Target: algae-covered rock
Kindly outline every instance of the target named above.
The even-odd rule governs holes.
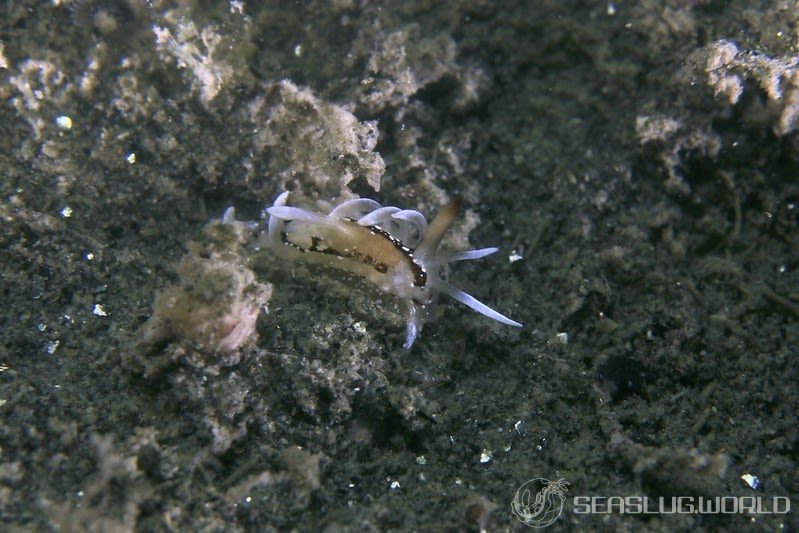
[[[263,95],[250,104],[251,118],[255,124],[266,124],[256,134],[254,143],[258,151],[264,150],[269,156],[269,170],[274,182],[283,183],[283,187],[290,184],[325,200],[341,196],[347,198],[352,195],[346,186],[356,178],[362,178],[373,190],[380,190],[381,178],[385,170],[385,164],[380,154],[374,150],[378,139],[377,121],[360,121],[346,109],[316,97],[311,90],[299,87],[289,80],[283,80],[267,87]]]
[[[144,326],[142,333],[144,344],[151,345],[174,339],[188,341],[204,352],[232,352],[254,338],[255,324],[261,309],[265,307],[271,296],[271,285],[256,281],[254,273],[241,263],[243,258],[238,254],[239,246],[246,238],[246,224],[231,222],[213,222],[205,229],[203,242],[190,243],[190,252],[177,267],[181,282],[165,289],[156,296],[153,315]]]

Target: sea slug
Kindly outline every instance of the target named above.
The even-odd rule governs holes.
[[[289,192],[282,192],[265,212],[267,223],[259,240],[259,245],[270,248],[275,254],[294,260],[303,260],[355,273],[375,284],[380,289],[407,303],[408,312],[406,341],[403,346],[408,349],[412,346],[425,321],[429,319],[439,292],[445,293],[478,312],[501,323],[517,327],[522,325],[489,307],[445,280],[447,264],[456,261],[478,259],[497,252],[495,247],[457,252],[441,252],[438,246],[458,214],[460,201],[456,200],[445,205],[429,225],[420,212],[382,205],[371,199],[359,198],[345,201],[325,214],[287,205]]]

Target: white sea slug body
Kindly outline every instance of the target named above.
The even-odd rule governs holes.
[[[505,324],[518,327],[523,325],[494,310],[447,282],[442,276],[447,263],[481,258],[496,252],[498,248],[488,248],[451,253],[442,253],[438,250],[440,242],[457,215],[460,202],[454,201],[443,207],[429,225],[421,213],[389,206],[385,208],[373,200],[362,198],[346,201],[325,214],[286,205],[289,192],[283,192],[267,210],[269,226],[260,243],[289,258],[310,261],[355,273],[370,281],[382,290],[396,296],[408,305],[408,321],[405,348],[410,348],[435,304],[439,292],[445,293],[484,315]]]

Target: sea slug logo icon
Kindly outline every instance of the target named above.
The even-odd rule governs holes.
[[[554,482],[540,477],[526,482],[517,490],[511,505],[513,512],[520,521],[529,527],[542,528],[553,523],[561,515],[568,483],[563,477]]]

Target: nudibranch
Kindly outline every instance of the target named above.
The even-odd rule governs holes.
[[[439,245],[458,214],[460,203],[457,199],[445,205],[429,225],[421,212],[382,205],[372,199],[360,198],[345,201],[325,214],[287,205],[289,192],[282,192],[265,212],[269,225],[261,236],[260,245],[271,248],[277,255],[308,261],[354,273],[366,279],[383,291],[394,295],[408,305],[407,333],[404,348],[409,349],[413,344],[425,321],[429,319],[439,292],[445,293],[481,314],[507,325],[521,327],[519,323],[498,312],[446,281],[446,265],[451,262],[483,258],[498,251],[495,247],[449,253],[439,252]]]

